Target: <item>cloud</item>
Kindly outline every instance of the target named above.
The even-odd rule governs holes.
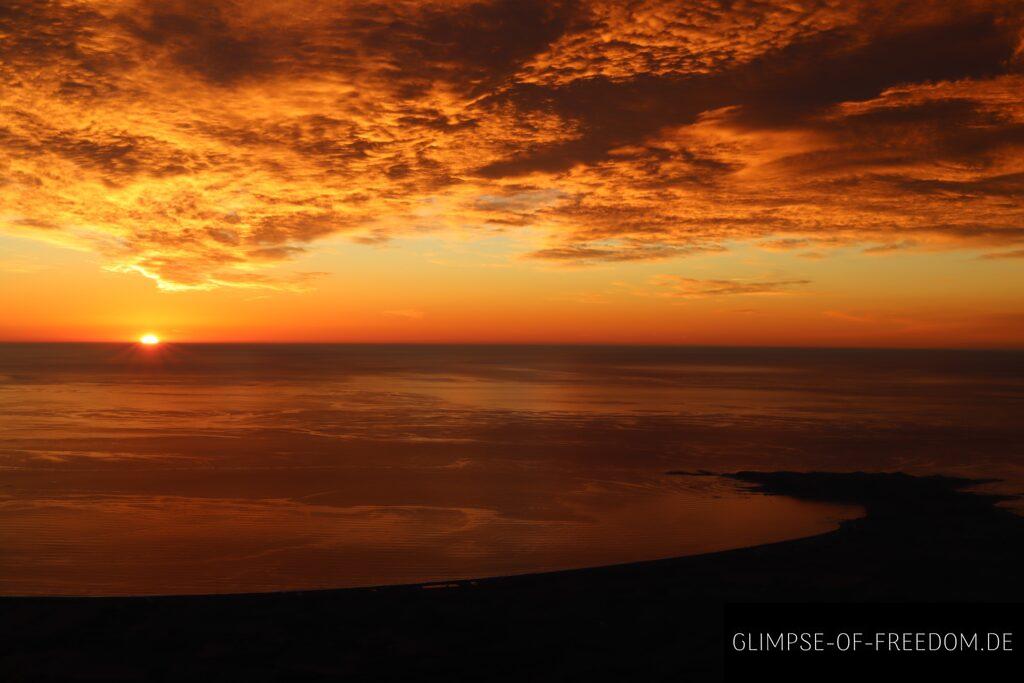
[[[902,250],[911,249],[917,246],[917,242],[913,240],[903,240],[898,242],[892,242],[865,247],[861,252],[865,254],[886,254]]]
[[[1024,243],[1024,6],[1007,1],[790,0],[749,3],[583,0],[479,0],[323,3],[312,0],[58,0],[6,3],[0,10],[0,83],[6,92],[0,114],[0,230],[98,253],[112,270],[145,274],[166,289],[232,287],[295,288],[310,277],[286,269],[328,236],[345,234],[354,245],[382,245],[408,232],[460,236],[526,230],[545,239],[528,258],[580,265],[675,259],[745,240],[776,249],[827,249],[845,245],[916,245],[929,249],[1014,248]]]
[[[762,281],[731,279],[698,279],[674,275],[660,275],[652,278],[651,283],[657,287],[659,296],[686,298],[697,298],[742,295],[760,295],[785,293],[804,285],[811,284],[810,280],[786,280]]]
[[[1024,259],[1024,249],[1017,249],[1017,250],[998,252],[993,252],[984,254],[980,257],[983,259],[990,260],[1017,259]]]
[[[716,245],[685,245],[630,243],[607,245],[598,247],[581,243],[543,249],[526,254],[526,258],[576,264],[585,264],[607,262],[654,261],[681,257],[704,253],[712,253],[726,251],[723,247]]]

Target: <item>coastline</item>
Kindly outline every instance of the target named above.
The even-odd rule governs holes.
[[[749,485],[754,493],[861,505],[866,515],[842,523],[836,530],[804,538],[701,555],[603,567],[431,584],[243,595],[83,598],[38,597],[0,598],[0,668],[6,680],[198,680],[202,678],[260,680],[401,679],[415,670],[417,679],[562,680],[613,671],[617,676],[648,680],[690,674],[699,679],[716,678],[720,666],[722,605],[733,602],[896,602],[941,601],[1020,602],[1024,596],[1017,577],[1024,555],[1024,518],[996,505],[1007,497],[964,490],[983,481],[948,477],[916,477],[899,473],[739,472],[722,475]]]

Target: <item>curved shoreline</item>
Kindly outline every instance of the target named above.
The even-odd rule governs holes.
[[[739,472],[726,475],[763,494],[862,505],[866,515],[841,523],[837,530],[804,538],[705,554],[611,566],[441,583],[274,593],[146,597],[0,598],[0,670],[7,680],[148,679],[172,665],[182,674],[172,679],[216,679],[273,680],[281,677],[336,681],[340,677],[400,678],[414,669],[428,679],[451,680],[470,670],[477,679],[538,680],[593,676],[610,668],[639,680],[684,672],[713,674],[719,664],[722,605],[730,602],[787,601],[1024,601],[1019,572],[1024,563],[1024,518],[995,505],[1007,497],[963,490],[981,481],[947,477],[917,477],[896,473]]]
[[[173,577],[168,581],[134,581],[119,585],[101,575],[97,577],[108,591],[94,589],[89,576],[73,590],[60,592],[59,585],[42,583],[25,592],[0,591],[0,600],[13,598],[74,599],[192,598],[226,596],[250,596],[341,591],[453,587],[457,585],[517,577],[601,569],[694,557],[806,538],[833,531],[840,522],[865,514],[862,506],[843,504],[832,505],[827,501],[812,501],[812,506],[798,509],[805,522],[795,528],[786,525],[786,520],[774,525],[762,520],[753,522],[754,534],[746,528],[737,536],[731,531],[698,542],[698,547],[685,547],[693,544],[687,535],[690,529],[677,523],[656,533],[667,541],[662,548],[628,556],[630,542],[628,533],[609,538],[610,544],[623,546],[624,550],[596,561],[573,561],[572,555],[536,562],[533,567],[523,562],[516,568],[503,571],[500,567],[455,573],[458,567],[448,567],[451,572],[406,572],[406,577],[388,581],[387,566],[381,582],[346,583],[343,571],[332,583],[329,572],[320,571],[316,576],[326,576],[329,580],[305,583],[303,573],[274,583],[278,585],[261,586],[258,582],[219,585],[207,581],[209,588],[197,586],[178,588]],[[763,498],[733,484],[724,500],[734,499],[757,506],[763,504]],[[673,474],[726,479],[733,475],[668,471],[660,473],[662,479],[678,479]],[[207,562],[213,571],[229,576],[233,567]],[[729,507],[718,507],[717,515],[739,514]],[[659,518],[647,514],[647,527],[655,527]],[[700,519],[692,517],[688,520],[692,528],[699,528]],[[164,567],[152,562],[148,568],[160,573]],[[406,559],[410,567],[415,567],[415,556]],[[717,498],[721,496],[704,492],[706,498]],[[787,506],[794,501],[790,496],[778,496],[788,500]],[[402,567],[401,563],[393,558],[392,566]]]

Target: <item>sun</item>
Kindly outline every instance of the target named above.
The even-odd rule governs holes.
[[[156,335],[152,334],[146,334],[140,337],[139,342],[144,345],[156,345],[160,343],[160,339]]]

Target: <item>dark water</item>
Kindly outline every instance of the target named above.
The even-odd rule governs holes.
[[[866,351],[684,348],[250,345],[0,345],[0,594],[110,594],[222,592],[334,587],[459,578],[632,561],[729,548],[817,533],[857,510],[754,495],[714,477],[667,477],[666,470],[804,469],[883,470],[999,477],[1003,491],[1024,492],[1024,354],[1009,352]]]

